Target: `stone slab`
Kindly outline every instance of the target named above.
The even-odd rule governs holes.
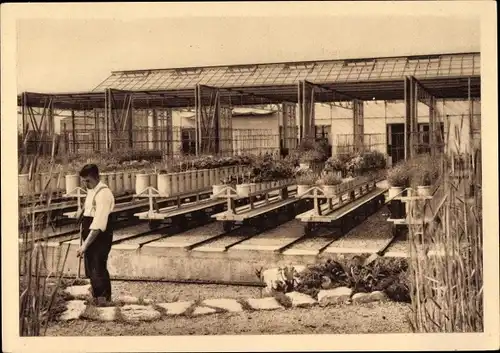
[[[192,314],[192,316],[199,316],[204,315],[213,314],[217,312],[215,309],[207,307],[199,306],[200,307],[196,307]]]
[[[85,299],[89,297],[90,295],[90,290],[91,286],[92,285],[88,284],[86,285],[70,286],[66,288],[65,288],[64,292],[74,298],[79,299]]]
[[[318,294],[318,301],[321,306],[331,305],[344,303],[350,300],[352,293],[352,289],[345,287],[340,287],[333,289],[321,290]]]
[[[291,293],[286,293],[286,296],[290,298],[292,303],[292,307],[308,307],[317,304],[316,300],[310,296],[303,293],[297,292],[289,292]]]
[[[85,301],[81,300],[72,300],[67,302],[67,307],[66,311],[61,314],[60,319],[60,320],[65,321],[75,320],[80,318],[81,316],[85,311],[87,306],[86,307]]]
[[[252,309],[257,310],[271,310],[284,309],[274,297],[268,297],[266,298],[253,298],[247,299],[247,302]]]
[[[96,318],[99,322],[100,321],[108,322],[116,320],[117,308],[115,307],[97,307],[95,308],[97,316]]]
[[[178,315],[183,315],[193,304],[194,306],[194,301],[177,301],[179,302],[165,303],[161,303],[157,304],[159,307],[165,310],[167,315],[171,316]]]
[[[242,312],[243,308],[241,304],[234,299],[207,299],[202,302],[203,305],[217,308],[225,310],[229,312]]]
[[[155,309],[151,306],[131,304],[121,307],[120,310],[121,314],[125,321],[130,321],[134,322],[143,321],[150,321],[158,319],[161,317],[161,313]]]

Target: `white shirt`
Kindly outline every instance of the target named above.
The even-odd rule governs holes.
[[[114,208],[115,204],[114,196],[109,188],[103,183],[100,181],[94,189],[88,189],[84,205],[83,217],[93,217],[93,221],[89,228],[91,230],[95,230],[99,229],[104,232],[106,229],[108,221],[108,217]],[[95,197],[95,201],[93,201]]]

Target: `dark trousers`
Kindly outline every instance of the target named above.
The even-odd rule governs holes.
[[[108,300],[111,300],[111,285],[109,273],[107,269],[107,261],[109,253],[111,249],[113,234],[112,226],[109,223],[105,232],[101,232],[87,249],[84,255],[85,274],[91,281],[92,292],[93,298],[104,297]],[[82,236],[84,242],[90,233],[89,227],[94,219],[91,217],[84,217],[82,223]]]

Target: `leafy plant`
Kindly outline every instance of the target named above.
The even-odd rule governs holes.
[[[337,185],[342,183],[342,178],[337,175],[329,173],[325,173],[322,178],[321,176],[320,183],[321,185],[332,186]]]
[[[410,175],[411,171],[405,163],[399,163],[387,171],[387,179],[390,185],[394,187],[408,187],[410,183]]]
[[[317,177],[314,173],[310,172],[304,172],[306,173],[302,173],[296,176],[296,181],[297,185],[314,185],[316,182],[318,178]]]

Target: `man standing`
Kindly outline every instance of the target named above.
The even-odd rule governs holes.
[[[99,180],[99,172],[98,167],[94,164],[89,164],[84,166],[80,172],[80,176],[84,185],[87,190],[87,194],[83,210],[78,219],[78,223],[82,225],[82,237],[83,243],[77,251],[77,257],[84,256],[85,273],[88,278],[90,278],[94,302],[98,305],[105,305],[105,303],[111,301],[111,286],[110,277],[107,268],[107,261],[109,253],[111,249],[113,234],[113,227],[112,223],[109,219],[110,214],[114,207],[115,201],[112,193],[108,186],[103,183]]]

